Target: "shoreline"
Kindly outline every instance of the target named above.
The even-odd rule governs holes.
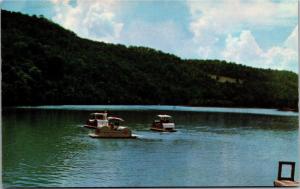
[[[193,112],[216,113],[228,113],[251,114],[266,115],[287,116],[298,116],[298,112],[288,111],[282,111],[278,109],[274,108],[248,108],[226,107],[205,107],[185,106],[181,106],[159,105],[44,105],[42,106],[23,106],[3,107],[1,108],[32,109],[55,110],[68,110],[91,111],[170,111]]]

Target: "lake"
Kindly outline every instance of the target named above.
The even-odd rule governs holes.
[[[273,186],[273,182],[277,177],[278,161],[296,161],[296,177],[299,181],[299,150],[298,113],[278,111],[274,109],[248,109],[226,108],[190,107],[166,106],[40,106],[33,107],[3,108],[2,113],[2,136],[3,182],[5,187],[15,186],[20,187],[107,187],[176,186],[180,187],[187,186]],[[91,112],[107,110],[110,115],[119,116],[125,119],[125,125],[131,128],[134,134],[138,135],[138,139],[92,139],[88,135],[92,130],[82,127]],[[173,133],[163,133],[148,131],[155,115],[160,113],[172,115],[176,124],[177,132]]]

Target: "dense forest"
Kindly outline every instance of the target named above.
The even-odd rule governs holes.
[[[65,29],[42,16],[32,16],[1,10],[2,20],[1,24],[2,76],[2,102],[3,106],[22,105],[65,104],[146,104],[204,106],[249,107],[282,108],[298,108],[298,75],[293,72],[254,68],[218,60],[185,60],[173,55],[149,48],[104,43],[81,38],[71,31]]]

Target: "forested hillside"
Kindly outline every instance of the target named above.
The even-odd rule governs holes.
[[[298,98],[298,75],[292,72],[261,69],[253,68],[217,60],[184,60],[176,56],[149,48],[141,47],[129,47],[82,39],[72,32],[67,30],[43,17],[29,16],[2,10],[1,14],[2,82],[2,102],[4,106],[19,105],[65,104],[145,104],[211,106],[256,107],[297,108]],[[218,80],[220,76],[231,79],[229,82]]]

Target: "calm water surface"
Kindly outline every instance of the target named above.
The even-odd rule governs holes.
[[[49,106],[36,108],[28,107],[4,109],[2,113],[3,161],[3,178],[4,186],[32,186],[59,187],[144,186],[272,186],[274,180],[277,176],[277,165],[280,160],[299,162],[298,114],[294,113],[263,109],[197,108],[161,106]],[[125,125],[131,128],[134,134],[138,135],[140,139],[92,139],[88,135],[91,130],[82,127],[90,113],[96,111],[108,110],[111,115],[123,117],[126,121]],[[173,115],[178,132],[174,133],[160,133],[149,131],[149,127],[155,114],[164,113]],[[296,169],[296,176],[299,180],[299,169]]]

